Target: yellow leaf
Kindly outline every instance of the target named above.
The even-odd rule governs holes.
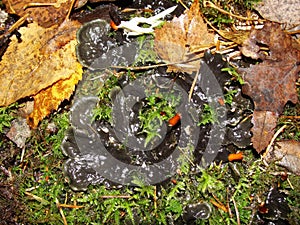
[[[35,23],[32,23],[25,27],[20,28],[22,42],[18,43],[17,37],[13,36],[11,42],[2,58],[0,66],[0,106],[6,106],[22,98],[35,95],[40,91],[50,86],[61,79],[68,79],[70,76],[78,71],[76,54],[75,49],[77,43],[76,40],[76,30],[81,24],[75,21],[67,21],[60,26],[61,27],[55,26],[46,29],[39,26]]]
[[[60,80],[51,86],[46,89],[41,91],[34,96],[34,109],[32,113],[27,117],[28,124],[34,129],[42,119],[48,115],[54,110],[56,110],[62,101],[66,99],[69,99],[73,92],[75,88],[75,86],[82,77],[82,66],[77,62],[75,66],[77,71],[73,74],[72,74],[70,78]]]

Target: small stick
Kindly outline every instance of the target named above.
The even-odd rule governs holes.
[[[144,70],[151,69],[163,66],[167,66],[171,64],[168,63],[163,63],[159,64],[147,66],[134,67],[130,66],[111,66],[111,68],[115,69],[119,69],[134,70]]]
[[[295,30],[297,31],[287,31],[286,33],[291,35],[300,33],[300,30]]]
[[[29,192],[25,191],[24,193],[29,196],[38,201],[44,204],[49,204],[49,202],[48,201],[44,199]]]
[[[272,138],[271,141],[267,147],[267,148],[264,154],[263,153],[263,157],[264,159],[270,150],[274,142],[277,137],[287,126],[288,125],[284,125],[278,130],[277,131]]]
[[[199,74],[200,74],[199,71],[199,69],[196,74],[190,89],[188,99],[190,102],[192,97],[193,91],[194,90]]]
[[[226,191],[226,204],[228,211],[228,213],[231,219],[233,216],[230,206],[229,195],[229,189],[227,186]]]
[[[240,225],[240,218],[239,213],[236,202],[235,201],[233,197],[232,199],[234,206],[237,219],[237,225]]]
[[[62,207],[61,209],[60,204],[57,198],[55,199],[56,203],[56,204],[62,217],[64,225],[68,225],[67,222],[67,221],[63,212]]]
[[[71,0],[71,4],[69,8],[68,13],[65,20],[69,20],[70,14],[74,5],[76,0]]]
[[[128,199],[132,196],[124,195],[120,195],[116,196],[110,195],[104,195],[106,196],[101,196],[101,198],[106,199],[117,198],[121,198]]]
[[[227,208],[222,204],[219,204],[219,203],[212,199],[210,199],[210,202],[219,209],[223,210],[224,212],[228,212]]]
[[[191,159],[187,156],[186,155],[184,151],[183,152],[183,148],[179,147],[178,148],[182,153],[187,160],[189,161],[192,166],[195,166],[195,163],[191,160],[193,159]]]
[[[76,208],[74,209],[84,208],[84,206],[71,205],[67,204],[59,204],[59,207],[70,208]]]
[[[0,39],[9,34],[22,25],[26,20],[29,15],[28,13],[26,14],[14,23],[4,34],[0,35]]]
[[[24,157],[25,153],[25,145],[22,149],[20,162],[23,162]]]
[[[157,189],[155,185],[154,188],[154,193],[153,197],[154,205],[154,210],[156,213],[157,209]]]
[[[12,0],[8,0],[9,7],[6,8],[10,8],[10,9],[14,15],[15,13],[16,15],[16,12],[12,6],[11,1]]]
[[[23,9],[24,10],[31,7],[38,7],[42,6],[40,7],[47,6],[52,6],[57,7],[57,3],[35,3],[31,2],[33,3],[29,3],[24,6]]]
[[[281,116],[280,117],[280,118],[293,119],[300,119],[300,116],[287,116],[283,115]]]
[[[26,188],[25,191],[28,192],[29,192],[38,188],[39,186],[40,185],[29,188]]]
[[[120,11],[123,13],[138,12],[146,12],[153,13],[153,10],[148,8],[144,9],[130,8],[126,8]]]
[[[294,190],[294,188],[292,184],[289,179],[288,177],[287,180],[291,188]]]
[[[178,0],[179,3],[187,10],[188,10],[188,7],[181,1],[183,0]]]
[[[1,168],[2,172],[4,172],[6,176],[8,176],[10,180],[12,177],[11,172],[4,167],[5,166],[0,165],[0,170]]]
[[[156,68],[163,66],[175,65],[179,64],[183,64],[191,62],[198,60],[199,60],[203,57],[198,57],[190,60],[177,62],[169,63],[163,63],[154,65],[146,66],[135,67],[127,66],[111,66],[109,67],[115,69],[119,69],[136,70],[144,70]]]
[[[227,207],[213,194],[212,194],[215,200],[211,199],[210,198],[210,202],[218,208],[222,210],[227,213],[228,211]]]

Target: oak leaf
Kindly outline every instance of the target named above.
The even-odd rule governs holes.
[[[259,153],[266,148],[272,138],[278,117],[282,112],[286,103],[290,101],[297,104],[298,98],[296,87],[296,82],[300,68],[299,64],[300,60],[300,51],[296,48],[294,48],[292,38],[282,30],[278,24],[272,23],[266,23],[262,30],[254,30],[250,33],[249,38],[245,41],[241,50],[244,55],[257,59],[263,60],[263,62],[244,69],[239,70],[244,73],[244,78],[245,84],[242,89],[244,94],[248,95],[253,99],[255,107],[252,120],[253,126],[252,130],[253,134],[252,142],[255,149]],[[260,45],[262,44],[269,47],[269,55],[261,50]]]
[[[201,55],[201,51],[210,47],[214,45],[213,38],[214,40],[214,35],[208,31],[206,25],[203,20],[202,15],[200,10],[199,1],[194,1],[190,9],[185,11],[185,13],[178,17],[174,17],[172,21],[165,23],[162,28],[155,30],[155,50],[160,57],[167,63],[174,63],[173,65],[169,65],[167,72],[175,71],[174,72],[180,71],[190,73],[194,72],[199,70],[200,66],[200,60],[198,59]],[[191,61],[187,63],[179,63],[187,61]]]

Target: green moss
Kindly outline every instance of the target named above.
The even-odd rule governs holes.
[[[6,107],[0,107],[0,133],[2,133],[5,131],[3,130],[5,127],[9,128],[11,126],[11,122],[14,118],[15,119],[14,113],[15,113],[18,107],[18,104],[16,103],[14,104],[12,104]]]

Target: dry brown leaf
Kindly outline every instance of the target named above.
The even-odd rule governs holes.
[[[266,161],[270,163],[275,161],[277,164],[286,168],[294,173],[298,175],[300,175],[300,142],[299,142],[292,140],[289,140],[285,141],[280,141],[275,143],[273,149],[267,153],[266,157]]]
[[[292,38],[282,30],[278,24],[272,23],[267,23],[262,30],[254,30],[250,33],[249,38],[245,41],[241,50],[244,55],[257,59],[263,59],[262,63],[250,66],[249,68],[239,70],[244,73],[245,84],[243,87],[243,93],[249,96],[253,99],[255,106],[255,111],[253,115],[252,122],[254,125],[252,129],[253,135],[252,141],[255,149],[259,153],[266,148],[274,133],[274,129],[276,125],[275,121],[282,112],[285,105],[288,101],[295,103],[298,101],[298,96],[296,88],[296,82],[300,68],[300,51],[293,47]],[[269,55],[268,55],[260,49],[260,44],[262,44],[269,47]]]
[[[19,148],[23,148],[24,147],[26,143],[26,139],[30,137],[31,136],[31,132],[30,128],[26,122],[26,119],[22,118],[17,118],[19,119],[13,120],[9,131],[6,135],[9,139],[15,143]]]
[[[167,63],[175,63],[169,66],[167,72],[175,71],[174,72],[180,71],[190,73],[194,72],[199,70],[200,66],[200,60],[196,60],[191,62],[182,64],[178,62],[180,62],[197,59],[201,54],[199,53],[192,53],[197,49],[201,49],[202,51],[214,45],[213,42],[214,35],[208,32],[206,25],[203,20],[202,15],[200,10],[199,1],[194,1],[190,9],[185,12],[184,14],[177,18],[176,16],[173,20],[164,24],[162,28],[155,30],[155,50],[160,57]]]
[[[51,86],[46,89],[41,91],[34,96],[34,109],[32,113],[28,116],[27,120],[29,125],[33,128],[35,128],[41,120],[52,112],[52,111],[57,109],[61,102],[65,99],[69,99],[73,92],[75,88],[75,86],[82,77],[82,68],[80,64],[76,63],[73,67],[77,67],[76,72],[67,79],[60,80]]]
[[[252,139],[253,147],[259,152],[266,148],[268,145],[274,134],[274,128],[276,127],[278,116],[276,113],[269,111],[256,111],[256,109],[253,113],[253,120],[252,118],[253,127],[251,130],[253,135]]]
[[[15,14],[19,15],[21,17],[28,13],[29,15],[28,20],[38,22],[39,25],[47,28],[52,26],[58,24],[62,23],[65,19],[71,6],[72,0],[5,0],[1,1],[5,4],[8,13]],[[33,3],[42,3],[38,6],[29,6]],[[45,3],[46,5],[40,5]],[[52,3],[53,5],[48,5]]]
[[[77,43],[76,38],[76,31],[80,24],[74,21],[68,21],[60,27],[55,26],[47,29],[41,27],[34,23],[28,25],[28,27],[24,27],[19,30],[21,34],[22,41],[20,44],[14,35],[10,44],[2,58],[2,61],[0,67],[0,91],[0,106],[6,106],[22,98],[34,95],[58,81],[62,79],[68,79],[70,76],[78,71],[75,47]],[[63,41],[57,42],[52,40],[60,40],[59,36],[62,37]]]
[[[280,23],[284,23],[286,26],[286,28],[290,28],[300,24],[300,4],[299,0],[264,0],[258,4],[255,8],[262,16],[263,18],[276,22]]]

